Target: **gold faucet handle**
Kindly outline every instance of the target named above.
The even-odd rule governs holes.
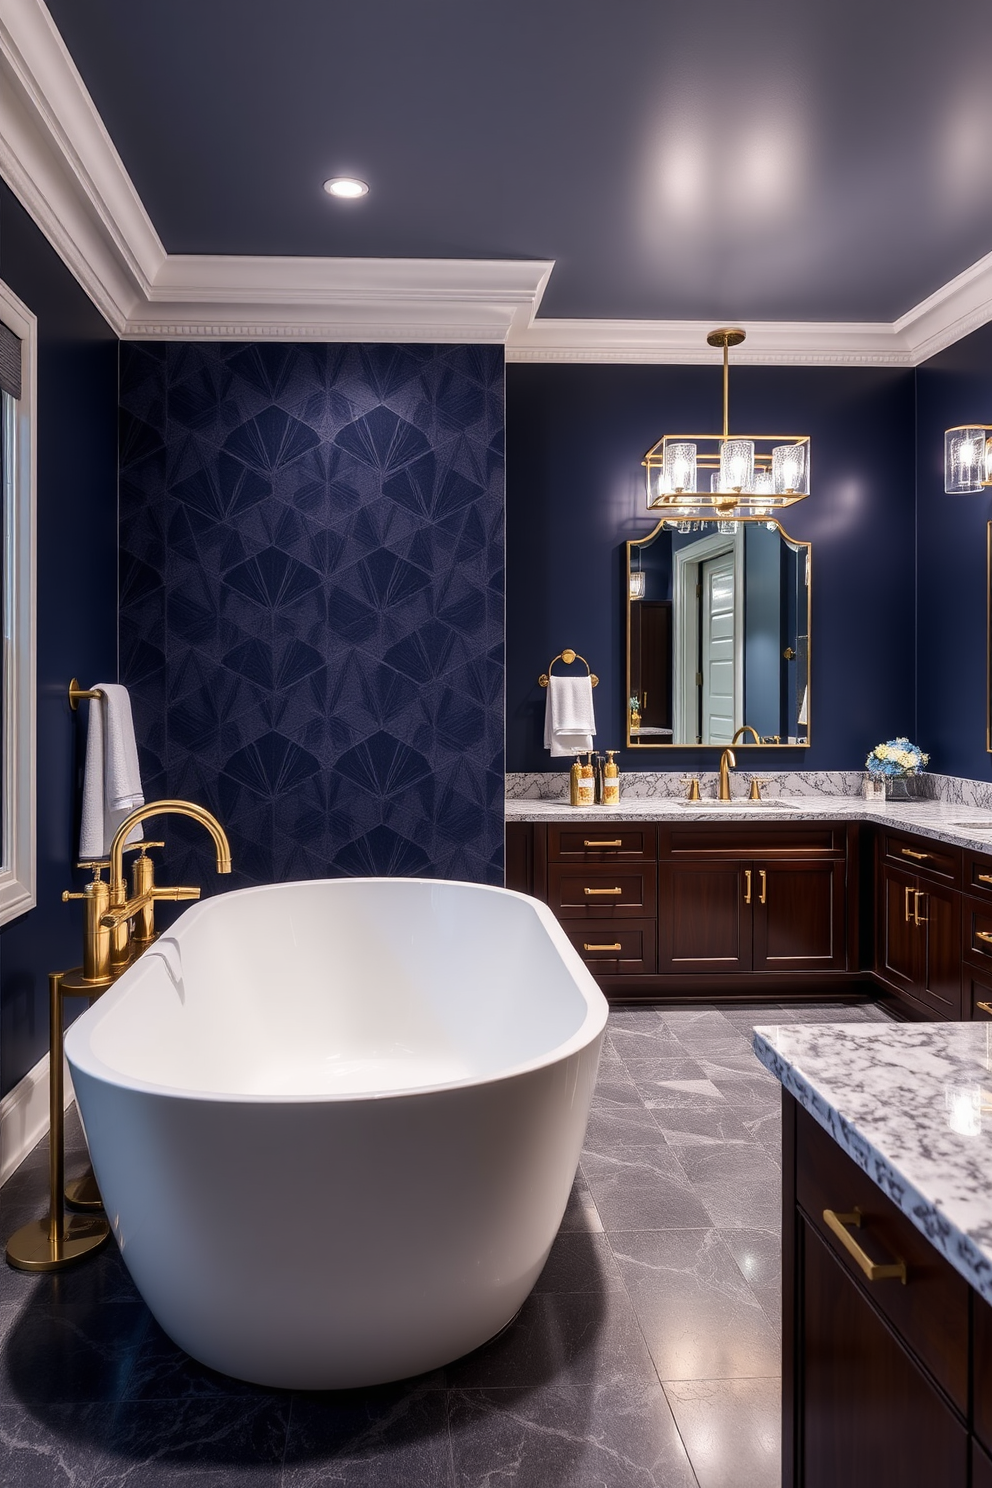
[[[123,905],[109,909],[102,915],[100,923],[103,928],[110,929],[116,929],[122,924],[134,918],[141,909],[151,902],[149,894],[143,894],[129,900]]]
[[[692,777],[686,782],[688,786],[687,799],[690,801],[696,801],[700,800],[700,791],[698,778]]]
[[[766,783],[755,776],[751,778],[749,795],[749,799],[757,801],[762,799],[760,791],[761,784]]]
[[[155,848],[160,849],[165,847],[164,841],[155,841],[143,840],[125,847],[123,851],[137,851],[142,855],[149,849]]]
[[[149,893],[149,897],[153,900],[169,901],[198,900],[201,894],[200,886],[155,886]]]
[[[86,860],[77,862],[76,867],[81,870],[91,870],[93,874],[93,882],[100,882],[102,871],[109,868],[109,859],[102,859],[98,860]]]

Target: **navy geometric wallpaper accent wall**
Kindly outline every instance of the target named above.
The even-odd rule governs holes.
[[[214,809],[229,832],[238,884],[326,876],[423,875],[501,884],[503,856],[504,517],[503,348],[486,346],[126,343],[121,346],[121,680],[131,689],[146,799],[179,795]],[[175,821],[167,879],[207,883],[202,832]]]

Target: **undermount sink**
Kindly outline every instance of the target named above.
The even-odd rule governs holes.
[[[679,806],[692,810],[716,808],[717,809],[755,809],[760,810],[777,809],[793,811],[802,810],[804,803],[774,798],[764,798],[756,800],[745,797],[727,801],[714,798],[702,798],[697,801],[681,799],[676,802]]]

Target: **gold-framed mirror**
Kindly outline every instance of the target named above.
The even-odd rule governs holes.
[[[810,685],[811,543],[790,538],[776,519],[747,517],[731,521],[678,521],[665,517],[647,536],[626,543],[626,743],[631,748],[723,748],[745,729],[739,743],[764,747],[808,748],[810,741]]]

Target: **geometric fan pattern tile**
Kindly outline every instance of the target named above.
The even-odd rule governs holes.
[[[223,887],[324,876],[428,876],[502,884],[504,763],[504,366],[502,346],[137,342],[120,347],[120,679],[130,689],[146,800],[172,796],[198,801],[217,813],[231,840],[235,874]],[[208,883],[200,829],[174,818],[151,826],[169,830],[169,880]]]

